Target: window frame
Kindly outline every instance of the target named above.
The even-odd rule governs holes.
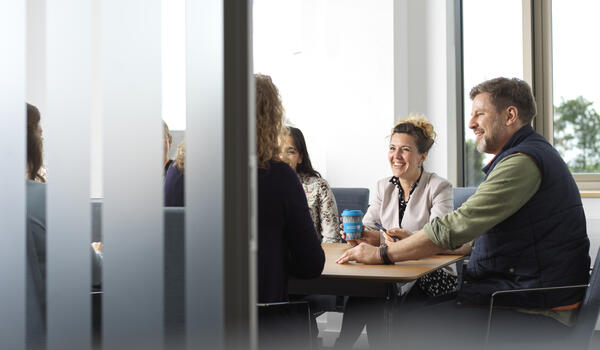
[[[522,0],[523,38],[523,78],[532,88],[537,105],[537,114],[532,123],[535,130],[546,138],[550,143],[554,145],[554,131],[553,127],[554,119],[552,45],[552,0]],[[463,129],[464,125],[464,118],[463,57],[463,24],[462,12],[463,0],[457,0],[455,12],[456,24],[456,55],[457,97],[457,138],[459,142],[458,149],[462,151],[458,159],[460,165],[458,169],[458,185],[463,186],[466,181],[465,161],[466,157],[465,140]],[[600,197],[600,174],[594,174],[572,173],[580,191],[584,197]]]
[[[553,144],[554,132],[553,128],[554,118],[553,83],[553,75],[552,28],[552,0],[523,0],[523,28],[531,28],[530,32],[525,30],[523,34],[524,42],[524,68],[526,81],[532,85],[538,108],[538,115],[534,120],[534,129]],[[586,192],[586,197],[600,197],[600,193],[592,192],[600,190],[600,174],[571,173],[575,180],[581,192]]]

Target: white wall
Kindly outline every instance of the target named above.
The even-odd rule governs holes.
[[[592,259],[592,266],[596,259],[600,258],[597,256],[598,250],[600,246],[600,198],[583,198],[583,203],[586,217],[587,225],[587,229],[588,235],[590,239],[590,255]],[[598,331],[600,331],[600,314],[595,328]]]
[[[582,198],[583,203],[586,217],[588,235],[590,238],[590,255],[592,259],[592,265],[600,246],[600,198]]]
[[[387,159],[387,136],[394,124],[393,93],[393,2],[389,0],[381,1],[353,0],[310,0],[300,1],[256,0],[254,7],[254,18],[255,72],[271,75],[280,92],[289,122],[303,131],[314,167],[335,187],[369,187],[373,196],[377,179],[390,175]]]
[[[421,0],[401,0],[395,2],[395,58],[396,62],[395,81],[395,99],[397,118],[401,118],[408,113],[424,113],[433,124],[438,135],[436,142],[430,151],[425,165],[426,169],[432,171],[456,184],[456,158],[457,151],[455,131],[456,117],[455,70],[455,53],[453,1]]]

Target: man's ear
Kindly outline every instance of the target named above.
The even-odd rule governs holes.
[[[507,126],[511,126],[518,122],[519,120],[519,112],[516,106],[510,106],[506,108],[505,113],[505,125]]]

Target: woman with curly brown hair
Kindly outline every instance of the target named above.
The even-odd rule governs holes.
[[[320,276],[324,265],[324,254],[312,221],[304,191],[294,170],[280,159],[281,146],[288,132],[283,123],[283,108],[278,91],[269,76],[257,74],[255,78],[256,92],[256,125],[258,176],[258,281],[259,302],[266,303],[284,301],[288,300],[287,281],[290,275],[307,278]]]
[[[288,133],[283,124],[283,110],[278,91],[269,76],[257,74],[255,78],[256,96],[256,126],[258,177],[258,303],[274,303],[288,300],[288,280],[290,276],[305,278],[317,277],[321,274],[325,260],[324,253],[310,215],[306,197],[298,177],[294,170],[280,159],[281,147]],[[295,348],[303,339],[296,324],[285,313],[279,314],[268,313],[263,309],[259,309],[259,348],[264,349],[278,349],[283,346]]]

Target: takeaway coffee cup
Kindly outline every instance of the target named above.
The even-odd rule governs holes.
[[[346,209],[342,212],[343,230],[346,236],[345,240],[356,240],[361,238],[363,229],[362,221],[363,213],[361,210],[350,210]]]

